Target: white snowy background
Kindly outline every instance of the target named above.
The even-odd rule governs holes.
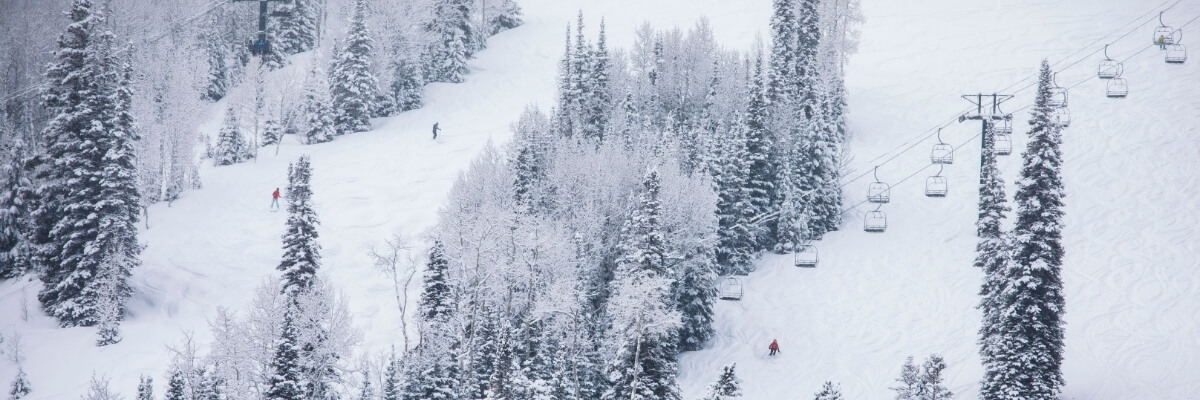
[[[975,398],[982,372],[975,344],[980,315],[974,307],[982,273],[972,268],[978,164],[978,122],[950,123],[941,134],[946,143],[965,144],[943,174],[951,178],[948,198],[924,198],[923,183],[934,167],[898,182],[929,164],[932,128],[948,123],[969,105],[960,94],[995,91],[1017,95],[1003,109],[1014,112],[1016,149],[999,163],[1008,184],[1017,178],[1028,110],[1016,111],[1032,102],[1032,78],[1042,57],[1055,63],[1060,85],[1080,84],[1069,91],[1073,124],[1064,132],[1066,211],[1064,280],[1066,285],[1065,399],[1195,399],[1200,395],[1200,199],[1200,59],[1168,66],[1157,47],[1149,47],[1158,11],[1170,6],[1163,20],[1176,27],[1200,16],[1200,1],[1063,0],[919,1],[863,0],[864,23],[860,50],[847,67],[852,155],[845,189],[848,207],[864,198],[870,175],[850,181],[879,163],[879,178],[894,184],[886,234],[862,232],[863,206],[847,212],[844,227],[818,243],[822,262],[817,269],[795,269],[789,256],[765,256],[745,282],[746,298],[717,305],[716,336],[707,349],[681,355],[681,383],[686,399],[698,398],[723,365],[736,362],[746,399],[808,398],[827,380],[839,383],[847,399],[886,399],[905,357],[942,353],[948,365],[946,381],[959,399]],[[611,47],[631,47],[636,25],[687,28],[706,15],[720,44],[745,51],[766,31],[771,2],[716,0],[595,1],[521,0],[527,24],[494,37],[473,62],[466,83],[428,85],[425,108],[374,121],[374,130],[309,147],[292,141],[250,163],[202,170],[204,188],[151,208],[142,268],[133,272],[134,291],[120,344],[96,348],[94,328],[61,329],[38,308],[36,280],[0,283],[0,332],[22,334],[33,400],[79,397],[93,373],[109,376],[114,389],[131,397],[140,374],[154,376],[161,394],[169,351],[189,331],[203,344],[217,307],[245,310],[257,285],[276,273],[286,213],[267,213],[271,191],[286,184],[286,165],[302,154],[312,155],[314,200],[319,215],[324,274],[347,295],[356,325],[366,334],[359,352],[379,352],[400,341],[400,323],[389,280],[372,265],[368,252],[393,234],[406,235],[417,246],[457,175],[489,140],[498,145],[510,140],[509,125],[527,104],[552,105],[565,25],[582,9],[591,33],[605,17]],[[1107,99],[1095,71],[1104,42],[1113,58],[1124,59],[1131,90],[1127,99]],[[220,123],[221,106],[215,105],[200,130],[214,133]],[[784,353],[768,359],[765,346],[776,337]],[[1200,28],[1200,21],[1184,27],[1184,45]],[[1,363],[0,381],[12,378],[15,366]],[[434,121],[444,129],[438,141],[429,140]],[[308,70],[300,56],[293,68]]]

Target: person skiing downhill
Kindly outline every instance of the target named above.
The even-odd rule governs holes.
[[[433,131],[433,139],[435,140],[437,139],[437,135],[439,130],[438,123],[434,122],[436,123],[433,125],[432,133]]]
[[[779,346],[776,339],[773,339],[773,340],[769,346],[770,354],[768,355],[772,356],[776,355],[776,353],[780,352],[779,347]]]
[[[280,193],[279,188],[276,188],[272,194],[272,199],[271,208],[274,210],[278,210],[279,206],[278,201],[280,197]]]

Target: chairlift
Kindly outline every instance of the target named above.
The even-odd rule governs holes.
[[[998,135],[1011,135],[1013,131],[1011,119],[1005,119],[1002,123],[997,125],[993,123],[993,132]]]
[[[884,232],[887,227],[887,221],[885,213],[877,208],[876,210],[868,211],[864,218],[864,231],[869,232]]]
[[[1062,87],[1057,84],[1056,79],[1057,71],[1052,77],[1052,81],[1053,87],[1049,88],[1050,97],[1049,98],[1048,105],[1052,107],[1067,107],[1067,88]]]
[[[954,159],[953,148],[952,146],[943,142],[940,136],[941,128],[939,128],[937,133],[938,143],[934,145],[931,154],[931,162],[935,164],[953,164]]]
[[[943,171],[944,165],[939,165],[939,171],[934,175],[927,178],[925,190],[925,195],[928,197],[945,197],[948,192],[948,181],[945,177],[941,175]]]
[[[1010,155],[1012,151],[1013,147],[1011,137],[1011,135],[996,135],[994,142],[994,151],[996,155]]]
[[[1187,59],[1187,55],[1185,47],[1181,44],[1173,44],[1167,46],[1165,57],[1166,63],[1175,64],[1180,64],[1185,63]]]
[[[1108,44],[1106,44],[1104,49],[1105,59],[1101,61],[1098,67],[1098,72],[1097,74],[1100,79],[1110,79],[1118,77],[1123,73],[1123,63],[1117,61],[1110,58],[1107,53]]]
[[[868,201],[872,203],[890,203],[890,185],[879,180],[877,174],[878,166],[875,166],[874,172],[875,182],[871,183],[868,188]]]
[[[1118,78],[1109,79],[1106,89],[1106,96],[1110,98],[1125,98],[1128,93],[1128,86],[1125,78]]]
[[[794,256],[795,256],[794,265],[798,267],[816,267],[818,263],[818,250],[814,245],[808,244],[804,244],[797,246]]]
[[[1174,34],[1176,31],[1163,23],[1162,18],[1163,12],[1160,12],[1159,18],[1160,26],[1155,29],[1153,39],[1153,44],[1161,46],[1174,44],[1176,41]]]
[[[729,300],[740,301],[744,294],[742,281],[735,277],[731,276],[724,279],[721,283],[718,289],[719,298],[722,300]]]
[[[1071,115],[1068,108],[1064,107],[1062,108],[1054,109],[1054,113],[1052,116],[1057,124],[1064,128],[1069,126],[1071,122]]]

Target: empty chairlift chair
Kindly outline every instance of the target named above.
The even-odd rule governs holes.
[[[943,142],[940,136],[941,129],[940,127],[937,134],[938,139],[938,143],[934,145],[931,154],[931,162],[934,164],[953,164],[954,159],[953,148],[951,145]]]
[[[998,135],[1011,135],[1013,131],[1011,119],[1005,119],[999,124],[993,125],[994,133]]]
[[[869,232],[884,232],[887,227],[887,219],[885,213],[877,208],[876,210],[870,211],[864,216],[864,231]]]
[[[928,197],[945,197],[948,192],[948,181],[945,177],[941,175],[943,171],[944,165],[939,165],[939,169],[938,173],[926,179],[925,195]]]
[[[868,188],[868,201],[872,203],[890,203],[890,186],[886,183],[879,181],[877,174],[878,166],[875,166],[874,173],[875,181],[870,184]]]
[[[1107,83],[1106,92],[1106,96],[1110,98],[1125,98],[1128,94],[1128,85],[1125,78],[1118,77],[1109,80]]]
[[[721,283],[718,289],[720,299],[725,300],[731,300],[738,301],[742,299],[744,292],[742,283],[738,278],[730,276],[724,279]]]
[[[1097,75],[1100,79],[1110,79],[1118,77],[1123,73],[1123,65],[1122,63],[1112,59],[1107,55],[1107,49],[1109,45],[1106,44],[1104,51],[1105,59],[1099,63]]]
[[[810,244],[803,244],[796,247],[794,265],[798,267],[807,267],[809,268],[816,267],[818,263],[818,252],[816,247]]]
[[[1050,97],[1048,103],[1049,106],[1054,107],[1067,107],[1068,101],[1067,88],[1062,87],[1057,84],[1056,79],[1057,72],[1053,76],[1053,87],[1049,88]]]
[[[1055,110],[1052,116],[1057,124],[1063,127],[1068,127],[1071,122],[1071,115],[1069,109],[1065,107],[1055,109]]]
[[[1001,135],[997,134],[995,138],[994,146],[994,150],[995,154],[1000,155],[1010,155],[1012,151],[1013,147],[1011,137],[1011,135]]]
[[[1180,43],[1182,36],[1182,31],[1178,31],[1179,37],[1175,39],[1173,43],[1166,46],[1165,51],[1165,62],[1172,64],[1181,64],[1186,62],[1187,56],[1185,47]]]

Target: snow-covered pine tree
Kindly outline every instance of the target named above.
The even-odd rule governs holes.
[[[915,400],[949,400],[953,398],[953,393],[943,385],[943,372],[946,367],[944,360],[940,355],[931,354],[924,364],[921,379],[921,388],[920,393]]]
[[[281,140],[285,132],[285,127],[279,122],[274,119],[268,119],[264,124],[262,136],[262,139],[259,144],[262,147],[276,145]]]
[[[30,394],[32,390],[26,374],[23,369],[22,365],[18,364],[17,367],[17,372],[10,386],[9,395],[11,400],[19,400]]]
[[[573,80],[575,64],[571,43],[571,27],[569,23],[566,28],[564,53],[559,65],[558,78],[558,92],[559,96],[554,112],[555,130],[561,137],[572,137],[576,128],[576,122],[573,114],[574,106],[578,101],[579,94]]]
[[[692,351],[701,349],[706,342],[716,334],[711,322],[715,319],[713,308],[717,299],[715,264],[715,257],[708,249],[702,254],[692,254],[692,262],[682,263],[677,274],[677,281],[673,288],[676,306],[681,315],[681,326],[678,334],[679,344],[678,351]]]
[[[400,112],[412,110],[422,107],[423,102],[423,87],[425,83],[423,68],[418,55],[414,54],[415,49],[410,46],[409,41],[403,34],[397,38],[391,66],[392,82],[390,87],[392,100],[395,106],[395,111]]]
[[[119,282],[125,278],[120,276],[121,258],[106,254],[106,260],[99,269],[99,275],[95,278],[99,281],[98,288],[99,294],[96,305],[98,316],[98,333],[97,346],[104,346],[118,343],[122,340],[119,328],[119,323],[122,318],[122,312],[120,288]]]
[[[430,59],[426,72],[426,81],[433,82],[461,83],[469,71],[466,64],[478,47],[476,43],[477,34],[470,18],[470,0],[434,0],[432,19],[423,24],[425,29],[433,38],[427,49]]]
[[[716,148],[720,152],[713,169],[713,185],[719,199],[717,206],[718,234],[718,245],[715,250],[720,275],[745,275],[751,271],[757,247],[755,232],[750,224],[749,216],[753,215],[748,181],[750,177],[750,158],[747,148],[746,127],[740,117],[735,115],[734,122],[727,125],[715,139],[718,144]]]
[[[490,35],[494,35],[500,32],[520,26],[523,22],[522,17],[522,10],[515,0],[500,0],[501,4],[497,7],[494,15],[489,15]]]
[[[396,357],[394,347],[388,359],[382,380],[382,384],[380,396],[381,400],[401,400],[400,383],[400,365]]]
[[[26,176],[24,145],[19,138],[12,143],[6,164],[0,165],[0,185],[9,189],[0,192],[0,281],[24,275],[29,269],[28,261],[30,226],[28,217],[35,195],[31,182]]]
[[[59,41],[58,62],[52,64],[46,76],[53,82],[44,100],[47,110],[57,114],[44,131],[46,167],[38,177],[42,186],[39,222],[52,222],[45,217],[57,217],[46,230],[40,259],[46,262],[41,276],[44,286],[38,296],[47,313],[57,318],[62,326],[93,325],[98,323],[99,280],[94,279],[109,250],[121,245],[125,263],[117,267],[118,303],[130,294],[125,280],[136,262],[139,251],[135,226],[140,198],[137,185],[134,122],[130,112],[132,97],[130,86],[131,68],[116,56],[113,37],[99,13],[93,12],[90,0],[76,0],[68,14],[73,22]]]
[[[421,316],[428,321],[441,321],[448,318],[453,309],[451,288],[448,281],[449,262],[446,258],[444,246],[441,241],[436,241],[430,250],[429,260],[425,268],[424,284],[419,306]]]
[[[820,76],[821,64],[819,59],[821,35],[817,0],[799,0],[798,28],[794,77],[795,81],[793,112],[796,120],[803,124],[795,139],[800,148],[790,162],[795,168],[794,178],[796,188],[801,192],[813,192],[805,198],[794,199],[798,206],[809,206],[811,211],[808,229],[812,239],[819,238],[829,231],[836,230],[840,222],[841,193],[839,176],[841,144],[837,125],[828,108],[827,94],[822,92],[824,79]]]
[[[282,292],[293,295],[311,288],[317,271],[320,267],[320,246],[316,227],[319,223],[312,202],[312,193],[310,182],[312,172],[309,157],[305,155],[300,157],[295,163],[289,165],[289,182],[286,193],[288,217],[287,230],[283,236],[283,257],[277,269],[283,272]]]
[[[756,54],[749,92],[749,99],[746,117],[746,147],[749,162],[747,187],[749,200],[748,205],[744,210],[747,219],[751,221],[768,216],[779,211],[773,204],[773,200],[776,196],[776,171],[773,163],[775,150],[775,139],[768,126],[768,112],[769,102],[767,90],[763,75],[763,57],[760,49]],[[758,249],[767,249],[776,242],[770,238],[776,224],[765,220],[756,230]]]
[[[186,385],[183,372],[177,365],[173,365],[168,373],[168,384],[164,400],[187,400]]]
[[[621,248],[623,254],[612,282],[613,290],[607,306],[610,323],[606,336],[608,350],[617,352],[609,360],[605,368],[609,386],[600,399],[651,398],[669,400],[681,400],[681,395],[677,382],[677,337],[681,316],[669,297],[674,280],[667,262],[667,250],[662,226],[661,181],[657,169],[651,168],[644,176],[641,195],[623,233]]]
[[[208,70],[207,84],[205,88],[204,95],[205,99],[213,102],[218,101],[226,96],[231,85],[231,72],[226,64],[229,58],[228,49],[223,41],[217,32],[213,31],[207,34],[206,43],[204,44],[207,56]]]
[[[583,86],[588,92],[587,106],[582,123],[584,136],[599,143],[603,141],[609,129],[609,121],[613,106],[610,84],[610,57],[606,42],[605,23],[602,17],[600,24],[597,45],[590,55],[590,67],[588,71],[587,83]]]
[[[215,165],[230,165],[248,160],[251,155],[251,149],[242,132],[239,120],[234,108],[231,107],[226,110],[226,115],[218,136],[217,142],[213,148],[213,161]]]
[[[1009,238],[1002,230],[1002,223],[1010,209],[1007,204],[1004,181],[997,166],[997,157],[994,150],[995,125],[988,123],[984,129],[981,175],[983,181],[979,188],[979,204],[978,208],[976,256],[973,265],[981,269],[984,274],[984,280],[981,286],[979,308],[982,314],[982,320],[979,332],[979,350],[985,372],[980,391],[982,399],[998,400],[1004,383],[1000,378],[1006,365],[995,352],[1004,339],[1000,325],[1001,315],[1005,312],[1003,299],[1009,283],[1006,276],[1010,255]]]
[[[895,380],[899,385],[889,388],[896,392],[895,400],[916,400],[922,389],[922,378],[920,369],[914,364],[914,360],[912,356],[908,356],[902,368],[900,377]]]
[[[771,43],[769,77],[766,93],[771,104],[787,107],[794,99],[798,86],[795,74],[798,51],[797,46],[799,42],[800,26],[796,14],[796,0],[774,0],[772,4],[773,13],[770,22],[770,33]]]
[[[717,381],[709,386],[707,394],[702,400],[733,400],[741,398],[741,389],[734,371],[736,364],[730,364],[722,368],[722,372]]]
[[[305,144],[312,144],[328,142],[337,134],[334,119],[334,111],[331,105],[331,100],[329,92],[329,86],[325,74],[316,62],[307,79],[304,92],[304,100],[302,106],[302,112],[304,119],[301,136],[303,136]]]
[[[371,379],[370,368],[364,365],[362,369],[361,367],[362,379],[361,386],[358,398],[360,400],[375,400],[376,398],[373,383]]]
[[[1030,138],[1023,156],[1023,165],[1015,198],[1017,205],[1017,221],[1013,229],[1011,260],[1004,274],[1007,284],[996,306],[1002,310],[995,328],[1000,340],[990,349],[994,374],[986,377],[996,382],[984,382],[980,397],[987,399],[1014,397],[1035,400],[1057,399],[1064,383],[1061,367],[1064,347],[1063,317],[1065,305],[1061,272],[1063,256],[1062,235],[1064,187],[1062,177],[1061,126],[1052,121],[1053,108],[1049,105],[1051,72],[1048,61],[1042,60],[1029,134]]]
[[[142,375],[139,380],[139,383],[135,400],[154,400],[155,398],[153,394],[153,381],[150,376]]]
[[[594,63],[591,44],[587,42],[583,32],[584,26],[583,14],[580,10],[577,19],[575,45],[572,56],[571,74],[569,83],[572,93],[573,103],[567,104],[569,114],[573,120],[572,124],[575,130],[572,135],[578,134],[581,138],[594,139],[601,133],[588,130],[596,126],[589,127],[588,119],[594,95],[592,85]]]
[[[276,340],[274,347],[274,354],[270,367],[271,374],[267,383],[267,390],[264,397],[268,400],[305,400],[300,364],[300,353],[298,343],[298,334],[294,319],[294,310],[293,306],[287,306],[280,330],[280,335]]]
[[[823,385],[821,390],[815,396],[815,400],[842,400],[842,395],[840,391],[840,386],[835,386],[832,382],[826,381]]]
[[[366,0],[355,0],[355,9],[344,48],[340,50],[332,68],[331,91],[332,100],[336,107],[335,125],[338,133],[343,134],[366,131],[370,129],[370,119],[376,108],[375,100],[379,90],[372,63],[374,56],[374,44],[366,23]]]
[[[289,10],[291,15],[280,20],[279,27],[279,41],[277,42],[281,52],[289,55],[311,50],[316,47],[319,21],[318,9],[319,3],[314,0],[293,0]]]

